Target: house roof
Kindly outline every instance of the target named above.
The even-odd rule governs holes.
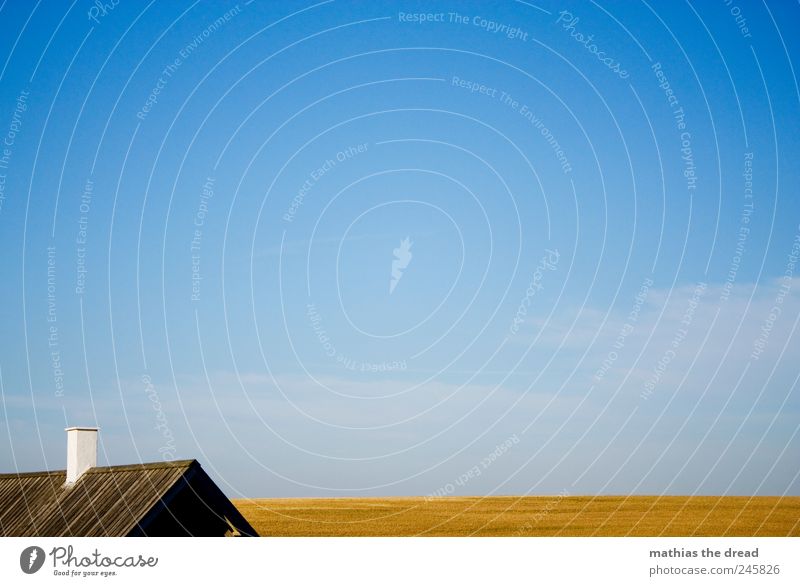
[[[72,485],[65,487],[66,471],[0,474],[0,536],[127,536],[180,479],[202,468],[196,460],[179,461],[90,468]]]

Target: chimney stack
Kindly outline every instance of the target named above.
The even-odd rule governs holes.
[[[97,442],[98,428],[94,427],[70,427],[65,429],[67,432],[67,461],[66,484],[72,484],[77,481],[82,474],[88,469],[96,466],[97,462]]]

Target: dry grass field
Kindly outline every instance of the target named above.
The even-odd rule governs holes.
[[[422,498],[246,499],[235,499],[234,503],[261,536],[800,536],[800,497],[650,497],[646,496],[614,497],[541,496],[537,497],[447,497],[431,499]]]

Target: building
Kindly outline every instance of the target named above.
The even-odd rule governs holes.
[[[256,532],[195,460],[101,467],[96,466],[98,428],[67,427],[67,470],[29,473],[0,474],[0,536],[257,536]]]

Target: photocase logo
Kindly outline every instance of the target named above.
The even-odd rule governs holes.
[[[407,268],[413,256],[410,250],[413,244],[407,236],[405,239],[400,242],[400,246],[393,250],[394,258],[392,262],[391,278],[389,288],[390,295],[393,292],[403,275],[403,270]]]
[[[20,556],[20,566],[23,572],[27,574],[34,574],[43,566],[45,559],[45,553],[43,549],[37,546],[30,546],[23,550]]]

